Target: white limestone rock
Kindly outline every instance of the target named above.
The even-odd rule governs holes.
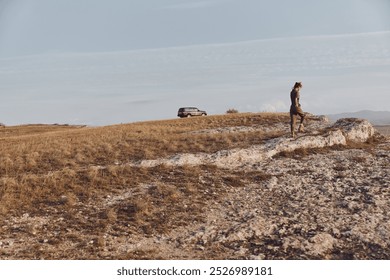
[[[359,142],[364,142],[366,141],[375,134],[375,130],[373,127],[367,120],[354,118],[342,118],[344,119],[339,119],[333,126],[333,128],[340,129],[343,133],[348,141]]]

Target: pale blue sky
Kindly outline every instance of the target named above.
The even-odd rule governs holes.
[[[301,100],[304,110],[316,114],[351,112],[362,110],[390,110],[390,0],[0,0],[0,113],[0,122],[7,124],[38,123],[69,123],[99,125],[156,119],[175,118],[178,108],[184,106],[197,106],[212,114],[221,114],[230,108],[237,108],[240,112],[289,111],[291,86],[298,80],[304,83]]]
[[[223,0],[4,0],[0,1],[0,57],[51,52],[108,51],[147,48],[154,48],[198,44],[236,42],[238,41],[292,36],[356,33],[390,30],[390,0]]]

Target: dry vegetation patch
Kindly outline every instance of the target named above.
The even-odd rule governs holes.
[[[216,116],[201,118],[181,119],[166,121],[158,121],[93,128],[63,125],[30,125],[4,128],[0,133],[0,173],[1,177],[0,186],[1,213],[12,212],[35,211],[37,203],[42,207],[46,204],[55,204],[59,201],[61,196],[71,193],[81,199],[92,196],[96,192],[113,184],[125,185],[129,183],[125,176],[119,172],[117,166],[138,160],[157,158],[184,152],[204,152],[208,153],[230,148],[243,147],[262,142],[266,138],[271,136],[253,132],[236,134],[194,135],[188,135],[188,132],[207,128],[260,125],[271,125],[287,119],[287,115],[277,114],[236,114],[232,116]],[[138,178],[132,178],[133,182],[137,183]]]

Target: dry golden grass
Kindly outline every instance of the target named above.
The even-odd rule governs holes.
[[[258,132],[199,134],[189,133],[197,130],[239,126],[268,125],[281,122],[288,122],[288,115],[284,114],[262,113],[264,114],[240,114],[213,116],[198,118],[144,122],[93,128],[76,126],[46,125],[33,125],[10,127],[3,128],[0,132],[0,188],[1,212],[27,211],[37,205],[46,204],[65,204],[69,206],[74,205],[77,199],[81,200],[114,185],[122,185],[127,184],[136,185],[137,181],[142,182],[146,178],[137,178],[141,176],[150,177],[150,175],[137,171],[137,177],[130,180],[124,176],[121,166],[127,163],[145,159],[153,159],[186,152],[214,152],[219,150],[248,146],[259,143],[276,135]],[[68,197],[66,204],[61,201],[62,195]],[[172,194],[173,198],[180,194]]]

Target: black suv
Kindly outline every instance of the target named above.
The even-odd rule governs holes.
[[[182,118],[186,117],[199,116],[205,116],[207,115],[206,111],[199,110],[198,108],[194,107],[183,107],[178,110],[178,117]]]

